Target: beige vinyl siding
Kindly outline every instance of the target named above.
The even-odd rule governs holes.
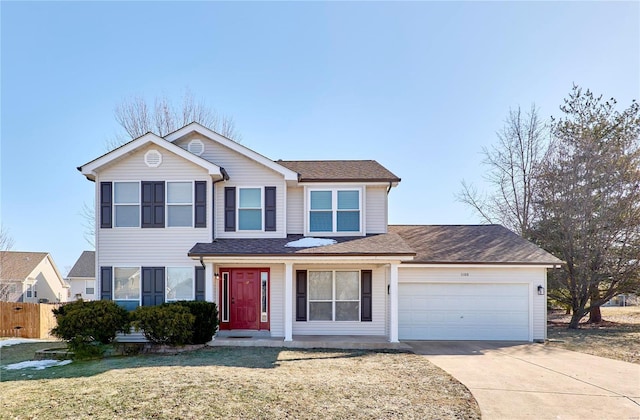
[[[210,177],[207,170],[172,153],[155,145],[150,145],[124,158],[118,160],[102,169],[99,174],[100,180],[95,181],[122,181],[141,180],[150,181],[173,180],[205,180]],[[162,162],[159,166],[155,168],[147,166],[144,161],[144,154],[150,150],[156,150],[160,152],[162,156]]]
[[[399,269],[399,283],[445,283],[512,284],[523,283],[528,285],[530,293],[529,307],[531,312],[530,317],[533,335],[533,340],[541,340],[545,338],[546,328],[546,296],[537,295],[537,286],[542,285],[546,288],[546,268],[538,267],[448,267],[437,268],[411,267],[401,265]]]
[[[27,277],[23,285],[24,301],[35,303],[40,299],[48,299],[51,303],[68,301],[68,296],[69,290],[58,275],[57,271],[54,267],[48,256],[46,256]],[[35,288],[37,295],[30,298],[26,297],[27,284],[35,284]]]
[[[272,337],[284,337],[284,281],[285,269],[284,264],[270,266],[270,278],[271,282],[270,287],[270,296],[271,300],[270,305],[270,329]]]
[[[304,234],[304,187],[289,187],[287,190],[287,227],[286,234]]]
[[[365,195],[366,207],[364,214],[366,219],[365,232],[369,234],[386,233],[388,224],[387,195],[387,187],[381,186],[367,186]]]
[[[99,266],[123,265],[130,264],[134,266],[142,265],[149,266],[170,266],[174,265],[185,266],[197,265],[195,261],[187,256],[188,251],[193,247],[196,242],[207,242],[209,237],[209,229],[203,228],[159,228],[155,229],[151,228],[146,229],[138,228],[114,228],[112,229],[102,229],[99,245],[99,253],[98,262]]]
[[[372,309],[373,321],[369,322],[349,321],[309,321],[301,322],[295,321],[295,283],[293,292],[294,296],[294,307],[293,312],[294,316],[293,331],[293,335],[377,335],[382,336],[386,334],[386,282],[384,268],[378,268],[371,266],[345,267],[343,266],[315,266],[313,267],[294,267],[294,276],[296,270],[306,269],[317,270],[346,270],[350,269],[359,270],[371,269],[373,272]]]

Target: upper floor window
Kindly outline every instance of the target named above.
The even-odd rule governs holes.
[[[161,181],[121,182],[108,182],[101,182],[99,192],[100,202],[99,219],[101,228],[126,227],[158,228],[173,227],[190,227],[203,228],[207,226],[207,181],[192,181],[169,182]]]
[[[262,192],[261,188],[239,188],[238,222],[238,226],[239,230],[262,230]]]
[[[115,224],[116,227],[140,227],[140,187],[138,182],[114,182],[114,202]]]
[[[193,186],[191,182],[167,182],[167,226],[172,227],[191,227],[193,224]]]
[[[359,189],[343,189],[338,190],[311,190],[309,193],[309,214],[308,225],[310,233],[321,233],[352,232],[356,233],[361,231],[361,194]]]

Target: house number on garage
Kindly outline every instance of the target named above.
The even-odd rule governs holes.
[[[462,272],[461,275],[463,277],[469,277],[469,273],[467,272]]]

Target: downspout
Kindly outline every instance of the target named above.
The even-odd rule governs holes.
[[[216,183],[229,180],[229,176],[224,168],[220,167],[220,171],[222,178],[218,180],[212,181],[212,206],[211,206],[213,218],[212,223],[212,241],[216,241],[215,222],[215,185]],[[202,264],[202,257],[201,262]]]
[[[392,187],[392,183],[390,180],[386,193],[388,195]]]

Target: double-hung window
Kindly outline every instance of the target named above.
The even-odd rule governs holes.
[[[167,227],[193,227],[193,182],[167,182]]]
[[[263,218],[262,213],[262,188],[239,188],[238,217],[238,229],[241,230],[252,230],[250,231],[262,230],[262,222]]]
[[[166,301],[187,300],[194,300],[194,271],[192,267],[167,267],[166,272]]]
[[[360,275],[358,271],[309,271],[308,276],[308,302],[309,308],[308,312],[310,321],[360,321]]]
[[[116,227],[140,227],[140,184],[137,182],[114,182],[114,195],[113,200],[114,204],[115,222]]]
[[[338,190],[313,190],[309,191],[309,215],[308,224],[310,233],[357,233],[361,231],[361,190],[357,189],[342,189]]]

